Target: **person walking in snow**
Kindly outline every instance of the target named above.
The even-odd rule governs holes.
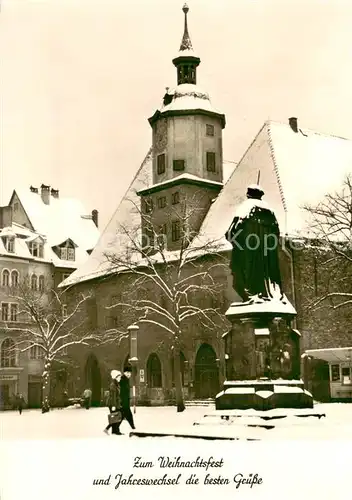
[[[109,424],[103,431],[108,434],[109,429],[112,428],[112,434],[121,435],[120,429],[121,419],[122,421],[121,407],[120,388],[121,372],[117,370],[111,370],[111,376],[112,380],[109,388],[109,392],[108,405],[110,413]],[[110,419],[116,417],[116,422],[110,422]]]
[[[18,394],[16,399],[17,399],[16,403],[17,403],[16,405],[20,415],[22,414],[23,407],[25,406],[25,402],[24,398],[22,394]]]
[[[90,388],[88,388],[83,392],[84,406],[87,410],[89,409],[91,404],[91,400],[92,392]]]
[[[120,385],[120,392],[122,412],[122,419],[126,419],[132,429],[135,429],[135,426],[133,417],[130,406],[130,384],[129,380],[131,376],[132,372],[132,367],[128,365],[124,367],[124,372],[121,378]]]

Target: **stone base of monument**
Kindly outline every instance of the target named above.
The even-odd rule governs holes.
[[[216,410],[227,410],[238,409],[245,410],[250,409],[262,411],[266,411],[279,408],[292,408],[296,409],[307,408],[313,408],[313,396],[305,389],[301,380],[286,380],[282,379],[276,380],[268,380],[225,381],[223,390],[215,397],[216,406]]]

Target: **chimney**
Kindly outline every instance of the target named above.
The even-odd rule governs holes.
[[[289,120],[289,124],[292,130],[296,133],[298,133],[298,119],[295,117],[290,117]]]
[[[50,187],[51,186],[42,184],[41,187],[41,197],[44,204],[49,205],[50,203]]]
[[[31,186],[30,187],[30,191],[33,193],[38,193],[38,188]]]
[[[92,209],[92,219],[98,229],[98,210],[94,209],[93,211]]]
[[[51,189],[51,196],[54,198],[58,199],[59,197],[59,190]]]

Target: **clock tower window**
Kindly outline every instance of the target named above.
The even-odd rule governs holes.
[[[215,172],[216,170],[215,153],[213,152],[207,152],[206,155],[206,157],[207,171],[211,172]]]
[[[208,124],[206,124],[206,135],[209,136],[214,136],[214,125]]]
[[[161,154],[157,156],[157,171],[158,175],[165,173],[166,160],[165,155],[166,154]]]
[[[176,159],[178,160],[173,160],[173,170],[176,171],[183,171],[185,168],[185,160],[181,159]]]

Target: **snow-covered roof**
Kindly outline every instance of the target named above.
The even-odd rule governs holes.
[[[180,84],[174,89],[168,91],[168,94],[173,97],[171,103],[164,105],[159,109],[160,113],[165,113],[170,111],[191,110],[201,110],[218,114],[222,113],[214,108],[212,104],[208,93],[204,91],[196,85],[192,84]]]
[[[305,351],[305,354],[314,358],[326,361],[330,363],[336,363],[336,364],[345,362],[352,363],[352,347],[345,347],[343,348],[336,348],[316,349],[314,350],[310,349]]]
[[[162,182],[154,184],[151,186],[146,187],[148,188],[143,188],[140,192],[147,190],[157,190],[166,186],[180,182],[185,181],[191,181],[207,185],[219,187],[223,186],[223,182],[214,181],[202,178],[196,175],[187,173],[182,173],[182,174]]]
[[[35,257],[36,260],[53,263],[56,267],[63,267],[72,269],[76,268],[88,258],[87,251],[94,247],[99,237],[99,231],[91,217],[84,217],[87,213],[83,206],[78,200],[50,197],[50,204],[45,204],[42,200],[40,193],[16,189],[11,196],[10,204],[17,196],[32,227],[31,229],[13,221],[10,230],[19,237],[15,239],[15,252],[10,254],[0,240],[0,254],[5,255],[33,259],[28,244],[36,239],[41,238],[44,244],[44,255],[42,259]],[[70,239],[75,244],[75,260],[63,260],[58,257],[52,248]],[[10,228],[4,228],[0,231],[0,235],[7,235]]]
[[[206,216],[200,230],[200,238],[217,241],[224,236],[230,225],[240,204],[245,200],[248,186],[257,182],[259,171],[261,187],[265,193],[263,199],[274,212],[278,220],[281,233],[293,236],[309,236],[309,221],[307,212],[303,208],[304,204],[317,204],[325,195],[340,188],[346,175],[352,172],[352,140],[345,139],[309,130],[294,132],[289,125],[267,120],[239,162]],[[231,248],[224,238],[222,243],[224,248]],[[199,247],[200,241],[196,238],[193,244]]]

